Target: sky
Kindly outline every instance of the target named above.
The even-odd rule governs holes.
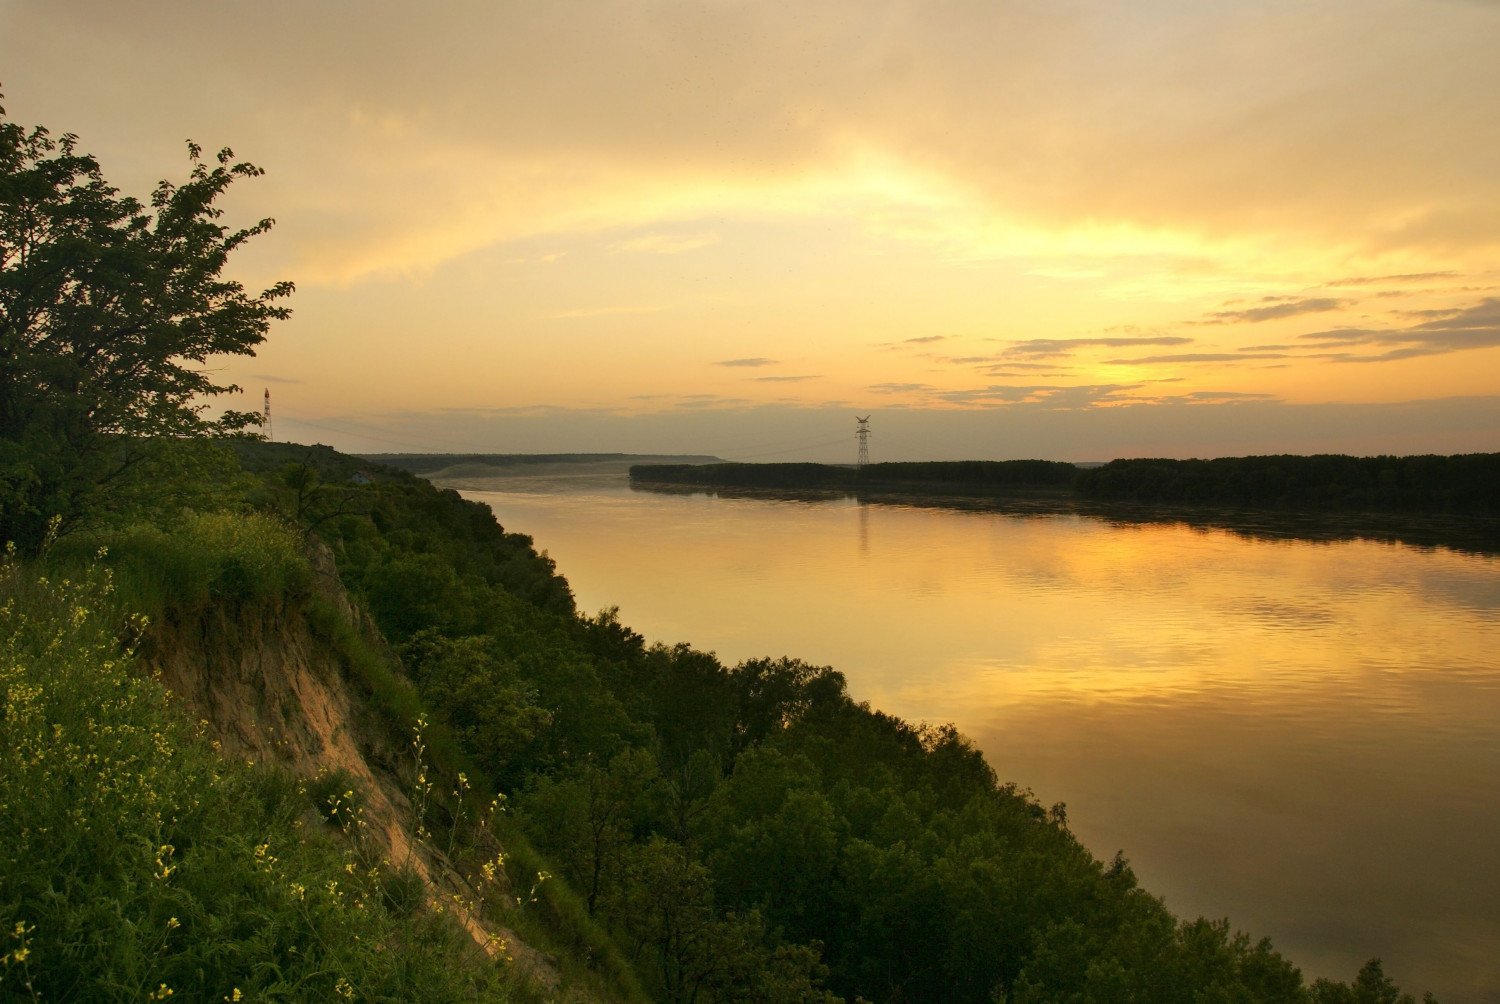
[[[293,318],[276,325],[256,357],[215,362],[245,393],[218,403],[252,409],[271,391],[274,437],[362,452],[673,452],[738,459],[854,461],[856,416],[871,415],[871,459],[1190,457],[1274,453],[1500,452],[1500,3],[1495,0],[817,0],[454,0],[436,5],[380,0],[0,0],[0,87],[9,119],[76,135],[121,190],[144,197],[158,179],[187,176],[186,141],[232,149],[268,172],[229,193],[226,222],[278,221],[236,257],[230,271],[253,290],[291,279]]]

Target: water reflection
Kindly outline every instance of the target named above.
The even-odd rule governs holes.
[[[1123,849],[1148,887],[1187,915],[1228,916],[1255,935],[1267,935],[1309,973],[1347,978],[1372,954],[1402,983],[1453,1000],[1500,1000],[1500,870],[1490,865],[1500,821],[1500,560],[1445,548],[1420,549],[1352,536],[1313,543],[1265,528],[1255,533],[1158,520],[1101,519],[1069,507],[1014,513],[806,498],[790,503],[761,498],[631,492],[618,482],[557,491],[522,485],[480,494],[507,527],[531,534],[558,561],[586,611],[618,604],[623,621],[653,640],[690,642],[729,661],[788,653],[842,670],[855,696],[910,719],[953,721],[985,750],[1001,776],[1031,787],[1044,802],[1067,801],[1075,831],[1102,858]]]
[[[889,507],[991,512],[1024,519],[1057,514],[1081,514],[1117,525],[1174,524],[1205,531],[1221,530],[1252,539],[1327,542],[1361,539],[1426,548],[1442,547],[1479,554],[1500,554],[1500,517],[1444,514],[1273,512],[1224,508],[1183,507],[1124,503],[1095,503],[1065,495],[1000,497],[979,495],[922,495],[861,492],[857,496],[830,490],[785,491],[731,487],[713,488],[632,482],[630,490],[661,495],[701,495],[729,499],[755,499],[807,504],[855,497],[862,503]]]
[[[1234,689],[1103,704],[1026,701],[974,729],[975,740],[1002,760],[1001,771],[1024,776],[1047,798],[1065,793],[1075,831],[1101,855],[1123,846],[1145,884],[1181,912],[1231,916],[1238,926],[1269,935],[1310,974],[1349,974],[1361,954],[1379,954],[1410,985],[1431,987],[1446,1000],[1495,999],[1493,960],[1500,941],[1500,879],[1489,862],[1500,822],[1495,790],[1496,752],[1464,739],[1480,724],[1470,707],[1474,693],[1440,677],[1410,676],[1352,697],[1346,686],[1305,686],[1282,706],[1245,702]],[[1495,708],[1493,690],[1482,698]]]

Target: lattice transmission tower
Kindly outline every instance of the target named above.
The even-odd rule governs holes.
[[[863,418],[856,417],[857,427],[856,436],[858,447],[856,468],[861,469],[869,464],[869,440],[870,432],[869,425],[870,415]]]

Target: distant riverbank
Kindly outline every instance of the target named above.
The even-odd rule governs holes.
[[[892,463],[856,468],[817,464],[641,464],[630,467],[631,484],[638,490],[799,499],[836,496],[856,497],[864,502],[939,508],[982,508],[1021,514],[1079,513],[1125,524],[1172,523],[1227,530],[1250,538],[1322,540],[1371,539],[1489,554],[1500,553],[1500,453],[1446,457],[1256,457],[1206,461],[1122,460],[1091,468],[1046,461]]]
[[[879,463],[860,468],[812,463],[637,464],[630,467],[630,479],[641,483],[792,490],[827,489],[855,492],[1013,496],[1054,496],[1096,501],[1223,506],[1284,510],[1500,515],[1500,454],[1473,454],[1452,456],[1354,457],[1337,455],[1224,458],[1209,460],[1128,459],[1087,468],[1068,463],[1037,460]]]

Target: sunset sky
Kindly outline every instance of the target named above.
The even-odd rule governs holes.
[[[736,459],[853,461],[855,415],[873,414],[872,459],[1242,455],[1267,452],[1446,453],[1500,450],[1500,9],[1494,0],[1178,0],[694,0],[472,0],[434,4],[292,0],[0,0],[0,82],[9,119],[77,134],[114,184],[135,195],[186,173],[185,141],[233,149],[268,172],[232,193],[229,220],[278,219],[235,265],[247,286],[294,280],[293,319],[277,326],[257,357],[226,365],[251,408],[271,389],[276,437],[364,452],[696,452]]]

